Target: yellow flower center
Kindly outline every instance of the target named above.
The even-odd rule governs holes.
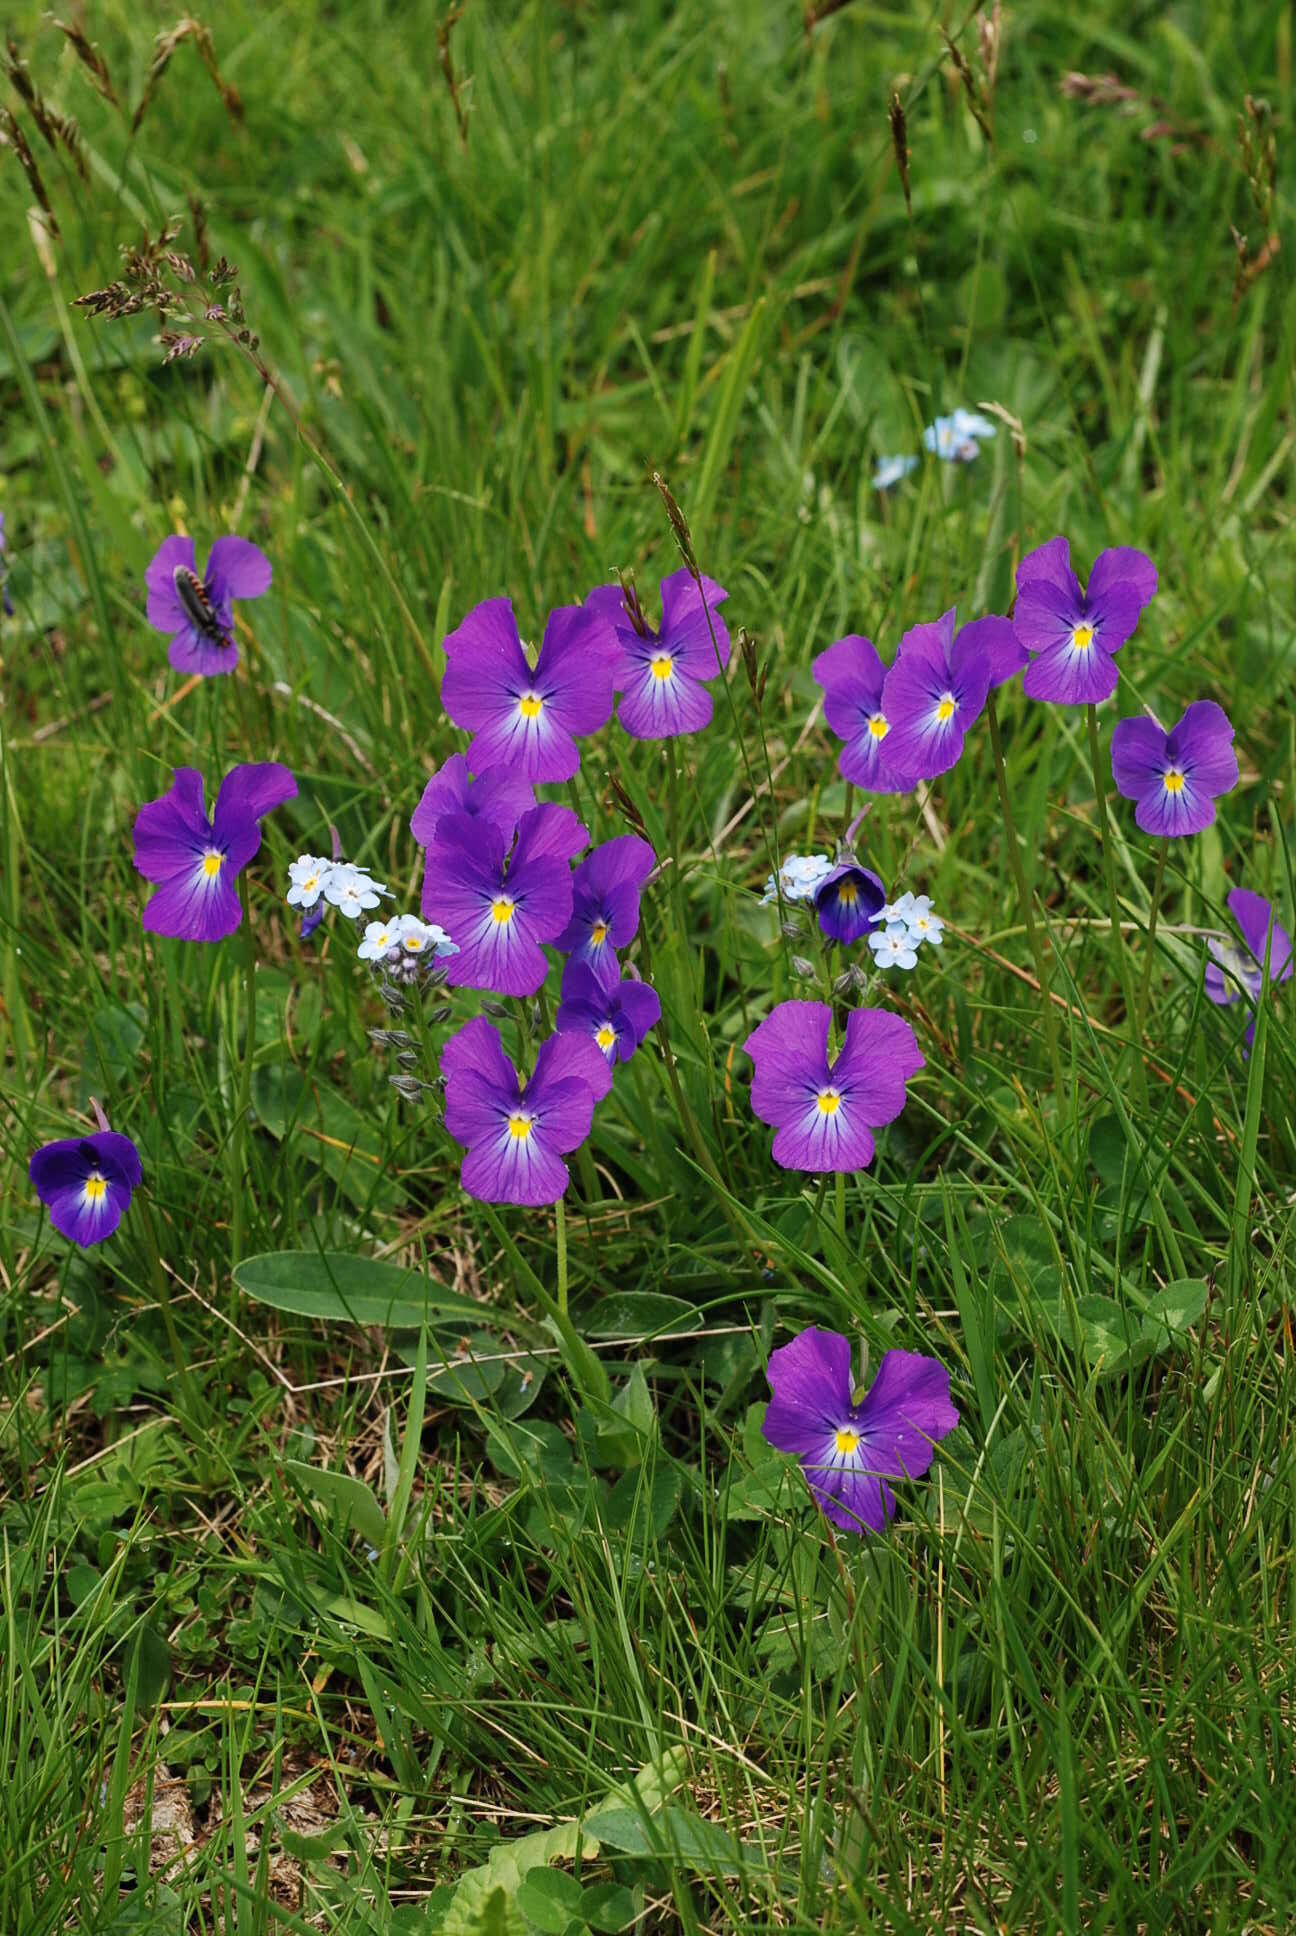
[[[534,693],[528,693],[521,696],[519,700],[519,710],[522,717],[529,720],[534,719],[540,716],[544,702],[541,696]]]
[[[84,1186],[84,1199],[89,1204],[95,1204],[102,1200],[106,1193],[107,1186],[105,1177],[95,1171],[86,1180]]]
[[[1164,776],[1164,785],[1167,792],[1173,795],[1181,792],[1185,783],[1185,775],[1177,769],[1171,769]]]
[[[835,1434],[834,1442],[836,1451],[840,1454],[849,1456],[854,1453],[858,1446],[860,1441],[858,1433],[848,1428],[843,1428]]]
[[[847,880],[838,884],[837,894],[839,903],[844,906],[853,906],[858,897],[858,889],[855,882]]]
[[[591,943],[595,946],[601,946],[607,939],[608,930],[606,922],[599,920],[593,924],[591,931]]]
[[[659,681],[665,681],[672,677],[673,669],[673,660],[671,654],[661,653],[654,656],[650,662],[650,669],[654,678]]]
[[[202,872],[207,879],[215,879],[219,874],[225,856],[219,850],[208,850],[204,855],[202,863]]]
[[[404,938],[403,945],[406,950],[412,952],[419,952],[424,944],[421,936],[411,935]]]
[[[833,1089],[827,1088],[818,1093],[817,1100],[817,1107],[820,1113],[826,1117],[835,1114],[840,1104],[840,1094]]]
[[[1092,625],[1082,624],[1074,627],[1071,641],[1073,648],[1079,651],[1087,650],[1091,646],[1094,635],[1094,629]]]
[[[501,897],[493,902],[491,910],[493,922],[502,925],[507,924],[513,917],[515,910],[515,902],[505,897]]]
[[[532,1119],[520,1113],[515,1113],[508,1118],[508,1129],[511,1137],[520,1142],[527,1140],[530,1136],[532,1131]]]
[[[957,702],[952,693],[947,691],[942,697],[937,707],[936,718],[939,723],[947,723],[954,715],[957,710]]]
[[[595,1039],[598,1047],[605,1052],[614,1046],[616,1038],[614,1028],[608,1023],[604,1023],[597,1029]]]
[[[885,716],[879,712],[871,716],[868,721],[868,730],[872,737],[880,741],[886,736],[889,730],[889,723]]]

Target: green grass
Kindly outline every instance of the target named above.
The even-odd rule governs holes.
[[[1296,1039],[1279,1000],[1243,1062],[1239,1020],[1202,1002],[1200,939],[1237,883],[1291,911],[1294,293],[1285,253],[1234,303],[1232,226],[1264,241],[1236,148],[1244,95],[1291,104],[1292,18],[1283,4],[1011,9],[988,143],[967,110],[937,30],[964,17],[854,1],[808,38],[792,0],[472,3],[450,39],[470,132],[464,149],[435,49],[444,4],[230,5],[210,15],[220,67],[246,109],[233,123],[191,44],[179,47],[135,138],[34,7],[10,16],[39,88],[80,123],[89,181],[46,148],[13,93],[63,234],[36,248],[15,155],[0,147],[0,484],[17,615],[1,624],[0,1007],[6,1195],[0,1232],[0,1929],[42,1932],[663,1930],[1225,1932],[1291,1928],[1293,1570],[1291,1269]],[[485,1212],[464,1198],[437,1110],[400,1101],[366,1029],[389,1020],[340,928],[303,948],[280,898],[287,860],[339,837],[413,905],[420,866],[406,823],[429,769],[462,743],[437,703],[442,638],[473,602],[509,591],[525,632],[624,565],[651,591],[678,560],[651,469],[664,474],[769,677],[759,718],[738,653],[714,726],[668,787],[662,753],[610,731],[586,748],[575,797],[598,838],[624,830],[629,797],[672,866],[649,895],[644,932],[694,1141],[655,1045],[620,1074],[566,1207],[571,1312],[584,1354],[544,1322],[559,1288],[552,1215]],[[1123,982],[1141,979],[1155,855],[1117,799],[1112,860],[1128,964],[1114,954],[1083,717],[1000,696],[1008,788],[1059,998],[1063,1096],[1056,1097],[983,726],[927,803],[876,801],[862,845],[887,880],[929,893],[958,932],[882,993],[914,1021],[928,1065],[837,1222],[810,1181],[773,1168],[739,1044],[775,1001],[805,990],[759,896],[772,852],[830,844],[850,815],[808,663],[847,629],[893,644],[920,617],[1006,609],[1019,552],[1061,529],[1083,563],[1111,542],[1148,549],[1161,580],[1103,717],[1215,696],[1235,720],[1244,779],[1209,833],[1169,855],[1143,1041],[1125,1046]],[[942,1357],[965,1419],[884,1540],[828,1540],[798,1478],[759,1439],[767,1351],[812,1321]],[[301,783],[250,872],[258,965],[252,1131],[235,1133],[246,1020],[241,941],[203,950],[144,936],[129,827],[179,763],[216,775],[239,758],[286,760]],[[228,345],[163,370],[150,317],[98,323],[71,305],[195,193],[240,277],[252,329],[338,483]],[[235,679],[184,692],[143,618],[142,571],[169,529],[208,539],[238,523],[275,561]],[[420,1334],[279,1309],[233,1280],[242,1256],[294,1250],[408,1265],[480,1307]],[[79,1256],[51,1231],[25,1179],[31,1149],[88,1121],[91,1094],[141,1146],[147,1185],[112,1243]],[[887,499],[869,473],[937,412],[989,399],[1020,420],[967,469],[927,465]],[[132,109],[152,58],[137,9],[103,0],[86,23]],[[1114,73],[1150,101],[1128,115],[1063,97],[1065,72]],[[893,85],[907,107],[914,206],[906,214],[885,116]],[[686,1336],[617,1341],[660,1325],[662,1293],[680,1301]],[[1290,152],[1280,154],[1276,225],[1291,205]]]

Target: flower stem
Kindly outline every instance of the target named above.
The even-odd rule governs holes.
[[[568,1272],[567,1239],[564,1199],[560,1197],[555,1205],[556,1217],[557,1299],[558,1310],[563,1320],[568,1319]]]
[[[988,695],[986,709],[991,740],[996,782],[1008,853],[1023,924],[1031,951],[1042,998],[1046,1037],[1059,1119],[1064,1115],[1066,1093],[1060,1054],[1056,1016],[1052,999],[1046,958],[1040,935],[1033,916],[1030,890],[1025,877],[1018,836],[1011,807],[993,689]]]
[[[1137,1008],[1130,981],[1128,952],[1124,944],[1116,880],[1113,847],[1109,826],[1108,801],[1099,742],[1096,704],[1091,703],[1086,706],[1089,746],[1099,824],[1110,923],[1118,973],[1125,1005],[1128,1029],[1137,1025]],[[1133,1052],[1135,1096],[1140,1103],[1146,1102],[1146,1075],[1138,1040],[1132,1035],[1129,1044]]]
[[[247,1135],[256,1040],[255,997],[256,945],[250,909],[247,877],[240,877],[240,898],[242,903],[245,983],[244,1050],[236,1104],[234,1131],[231,1144],[232,1190],[232,1264],[241,1261],[243,1241],[243,1205],[248,1184]]]
[[[1155,954],[1155,941],[1169,842],[1163,839],[1158,843],[1158,856],[1152,889],[1146,940],[1146,956],[1139,994],[1135,1025],[1138,1038],[1143,1039]]]

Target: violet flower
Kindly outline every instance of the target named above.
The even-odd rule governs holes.
[[[541,1044],[531,1078],[523,1085],[501,1045],[497,1030],[482,1016],[461,1028],[442,1050],[441,1071],[446,1081],[445,1122],[448,1132],[467,1149],[461,1168],[461,1186],[479,1201],[534,1206],[555,1203],[566,1191],[570,1176],[562,1157],[577,1148],[589,1134],[595,1103],[611,1083],[609,1064],[590,1039],[577,1033],[554,1034]]]
[[[223,536],[212,545],[204,577],[197,573],[194,539],[177,534],[164,540],[146,570],[148,623],[171,638],[169,664],[178,671],[211,677],[232,672],[240,657],[233,633],[233,600],[262,596],[272,584],[272,565],[257,545],[237,536]]]
[[[211,822],[205,818],[202,775],[195,769],[176,768],[172,787],[165,795],[140,807],[134,826],[134,864],[141,875],[159,888],[144,910],[143,925],[150,933],[212,943],[234,933],[243,917],[236,879],[260,848],[260,820],[273,809],[296,796],[297,784],[289,768],[274,762],[236,765],[222,780]]]
[[[1293,975],[1292,940],[1287,930],[1276,920],[1271,902],[1250,890],[1234,889],[1227,896],[1227,905],[1241,933],[1244,947],[1240,949],[1221,939],[1208,941],[1208,960],[1205,972],[1205,994],[1214,1005],[1230,1006],[1245,998],[1252,1010],[1244,1038],[1248,1051],[1254,1039],[1257,1010],[1263,988],[1266,955],[1271,989],[1285,983]]]
[[[619,653],[614,679],[622,697],[617,716],[622,729],[637,739],[662,739],[701,731],[711,723],[714,705],[705,683],[720,677],[730,661],[729,633],[716,608],[729,596],[721,585],[703,576],[700,587],[685,568],[660,581],[661,629],[654,631],[632,592],[629,600],[619,584],[598,587],[587,596],[586,607],[596,612],[612,627]]]
[[[827,1050],[831,1011],[826,1004],[795,1000],[779,1004],[743,1044],[756,1066],[750,1098],[755,1115],[778,1130],[773,1142],[773,1158],[781,1167],[814,1172],[852,1172],[868,1166],[876,1150],[872,1131],[896,1119],[905,1105],[907,1080],[925,1065],[911,1025],[898,1016],[882,1010],[856,1009],[848,1016],[844,1045],[830,1067]]]
[[[763,1436],[775,1449],[796,1455],[813,1496],[830,1522],[844,1531],[881,1533],[897,1508],[890,1479],[922,1477],[932,1464],[936,1442],[957,1428],[960,1414],[951,1401],[949,1373],[933,1358],[901,1350],[886,1351],[866,1395],[853,1390],[849,1340],[838,1334],[813,1326],[770,1355],[767,1373],[773,1394],[762,1425]]]
[[[1028,661],[1009,620],[991,615],[964,625],[955,636],[955,610],[950,608],[937,622],[920,624],[906,632],[882,687],[881,708],[891,728],[888,750],[898,768],[927,781],[952,768],[962,754],[965,734],[984,709],[988,690],[1014,676]]]
[[[588,963],[573,959],[565,969],[562,980],[562,998],[554,1021],[557,1032],[581,1034],[592,1040],[610,1065],[628,1061],[661,1017],[661,1004],[655,988],[638,979],[620,979],[608,985]]]
[[[503,765],[517,778],[533,782],[555,782],[572,778],[580,765],[576,739],[603,727],[612,712],[616,643],[606,622],[586,607],[560,607],[549,613],[542,645],[534,670],[527,661],[510,600],[502,596],[477,605],[444,641],[448,662],[441,689],[442,704],[455,724],[474,733],[468,756],[475,772]]]
[[[425,850],[432,844],[438,819],[456,813],[481,818],[498,826],[511,839],[522,813],[535,805],[534,785],[507,767],[494,767],[470,779],[469,761],[458,753],[447,759],[426,785],[409,825],[416,843]]]
[[[649,843],[632,834],[614,838],[592,850],[576,869],[573,884],[573,903],[570,921],[555,942],[556,947],[570,956],[571,961],[588,963],[606,986],[614,984],[620,975],[615,951],[626,948],[638,932],[641,888],[657,862]]]
[[[541,943],[555,943],[572,918],[573,886],[570,859],[587,844],[588,833],[571,810],[547,802],[522,813],[513,850],[502,827],[482,817],[454,814],[438,819],[434,844],[428,854],[421,901],[423,919],[437,923],[454,937],[460,951],[447,964],[447,984],[487,989],[502,995],[534,995],[542,986],[549,968]]]
[[[56,1229],[83,1249],[96,1244],[113,1234],[142,1179],[142,1167],[136,1146],[127,1136],[106,1130],[92,1135],[49,1142],[31,1156],[28,1174]]]
[[[844,743],[838,767],[844,779],[875,793],[901,793],[910,791],[917,782],[894,758],[888,742],[892,723],[883,706],[883,688],[887,670],[871,640],[861,635],[846,635],[815,658],[811,671],[824,693],[824,716],[829,726]]]
[[[1016,571],[1017,597],[1013,623],[1019,642],[1034,656],[1023,677],[1023,689],[1032,698],[1064,704],[1095,703],[1111,695],[1118,679],[1114,656],[1135,631],[1142,611],[1157,591],[1157,572],[1145,553],[1126,547],[1105,550],[1096,559],[1084,591],[1071,567],[1068,540],[1058,535],[1023,558]]]
[[[1238,784],[1239,770],[1233,747],[1234,731],[1223,709],[1213,701],[1198,701],[1188,707],[1176,726],[1168,733],[1153,719],[1145,716],[1121,720],[1113,729],[1111,750],[1113,779],[1121,795],[1136,802],[1135,822],[1144,832],[1161,837],[1182,837],[1200,833],[1216,819],[1215,800]]]
[[[816,890],[814,899],[821,931],[831,940],[850,947],[870,931],[876,922],[887,900],[885,886],[876,874],[852,859],[835,866]]]

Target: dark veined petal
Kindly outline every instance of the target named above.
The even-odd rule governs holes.
[[[212,841],[213,830],[205,815],[202,776],[195,768],[175,768],[172,786],[165,795],[140,807],[133,828],[134,864],[145,879],[158,884],[187,869]]]
[[[826,1433],[831,1435],[850,1413],[852,1383],[850,1343],[844,1336],[813,1326],[770,1354],[767,1371],[772,1393],[761,1429],[766,1441],[780,1451],[799,1454],[819,1448]]]

